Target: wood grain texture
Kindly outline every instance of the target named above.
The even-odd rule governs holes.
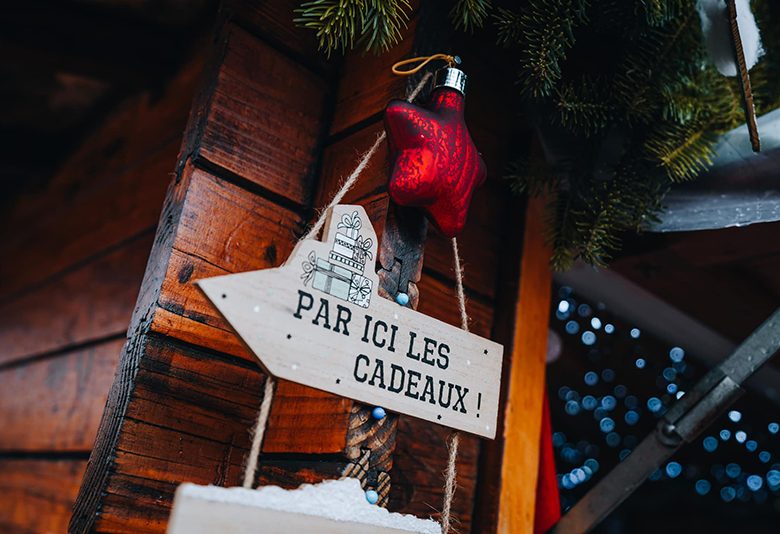
[[[330,127],[331,135],[338,133],[383,111],[390,98],[403,98],[407,79],[393,75],[390,68],[398,61],[407,58],[413,50],[417,19],[413,16],[406,29],[402,29],[400,42],[388,51],[378,56],[357,51],[346,56],[342,68],[343,72],[336,97],[336,108],[338,112],[334,117]]]
[[[0,370],[0,412],[3,418],[3,430],[0,434],[0,451],[31,452],[72,452],[89,451],[93,444],[97,429],[124,340],[115,339],[63,354],[57,357],[34,361],[26,365]]]
[[[7,533],[59,534],[65,532],[84,468],[86,464],[86,460],[36,460],[0,458],[0,530]]]
[[[239,359],[220,355],[154,336],[144,336],[137,346],[130,345],[125,351],[119,376],[122,381],[132,371],[134,388],[125,404],[122,423],[116,435],[114,467],[106,480],[107,492],[101,503],[102,512],[94,525],[95,531],[161,531],[164,527],[173,492],[179,482],[188,481],[204,484],[235,485],[240,483],[243,460],[249,445],[251,427],[264,378],[257,368]],[[121,401],[120,395],[128,394],[116,382],[109,398],[109,407]],[[78,504],[71,528],[79,531],[87,518],[81,517]],[[140,350],[143,357],[128,358],[128,351]],[[117,417],[110,410],[105,417]],[[137,366],[132,370],[125,367],[132,364]]]
[[[544,210],[549,201],[542,197],[529,198],[525,221],[519,287],[514,317],[515,323],[511,365],[504,419],[504,437],[497,533],[533,532],[536,489],[538,474],[540,436],[545,385],[545,372],[552,276],[549,266],[551,250],[544,233]]]
[[[399,417],[395,456],[391,477],[392,481],[390,506],[391,510],[415,515],[419,517],[432,517],[437,520],[441,511],[444,479],[447,455],[447,440],[451,431],[441,426],[428,424],[406,416]],[[457,489],[453,503],[452,512],[454,520],[453,526],[457,532],[470,532],[473,507],[476,497],[477,464],[480,442],[478,438],[465,434],[461,434],[459,453],[457,464]]]
[[[315,33],[294,23],[295,9],[301,6],[299,0],[266,1],[260,0],[247,1],[243,0],[224,0],[222,4],[222,11],[226,13],[231,20],[249,29],[255,34],[270,42],[314,69],[327,73],[334,67],[328,59],[317,48]]]
[[[0,364],[8,364],[25,357],[63,349],[67,347],[122,334],[126,331],[138,290],[138,282],[142,278],[153,235],[148,232],[120,247],[48,282],[30,293],[23,294],[0,305]]]
[[[323,78],[296,63],[238,27],[229,25],[225,33],[226,47],[224,60],[219,70],[203,126],[199,152],[200,156],[270,191],[301,205],[307,202],[323,125],[323,108],[327,94],[327,85]]]

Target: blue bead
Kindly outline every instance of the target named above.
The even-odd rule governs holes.
[[[401,292],[399,292],[396,296],[396,301],[399,305],[404,306],[408,305],[410,300],[409,295],[405,293]]]
[[[375,504],[378,502],[379,498],[378,493],[374,490],[368,490],[366,491],[365,492],[366,500],[371,504]]]
[[[386,415],[386,414],[385,410],[381,407],[375,407],[372,411],[371,413],[373,418],[378,420],[383,419]]]

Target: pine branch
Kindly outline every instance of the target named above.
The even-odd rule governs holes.
[[[589,0],[530,0],[521,11],[515,12],[504,9],[497,11],[496,22],[499,33],[498,42],[519,47],[520,53],[520,82],[523,92],[533,98],[549,97],[562,74],[562,64],[566,57],[566,53],[574,43],[574,29],[585,22]]]
[[[490,0],[458,0],[450,12],[450,17],[453,21],[457,29],[473,32],[475,29],[483,27],[489,12],[492,7]]]
[[[401,37],[401,30],[406,27],[411,9],[408,0],[316,0],[304,3],[295,11],[298,17],[293,21],[298,25],[315,31],[320,49],[329,55],[335,51],[343,52],[353,48],[358,44],[364,47],[367,51],[378,52],[386,50],[397,43]]]

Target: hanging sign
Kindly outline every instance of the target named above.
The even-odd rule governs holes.
[[[305,240],[298,243],[287,262],[282,267],[204,279],[197,283],[271,375],[308,386],[489,438],[495,437],[503,349],[500,345],[379,296],[375,262],[377,255],[377,238],[362,206],[339,205],[333,208],[324,229],[325,241]]]

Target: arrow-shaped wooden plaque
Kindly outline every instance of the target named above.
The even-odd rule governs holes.
[[[271,375],[367,403],[489,438],[495,437],[503,349],[501,345],[435,319],[380,296],[375,268],[377,238],[362,206],[340,205],[332,209],[324,229],[325,240],[302,240],[282,267],[223,276],[201,280],[197,283]]]

